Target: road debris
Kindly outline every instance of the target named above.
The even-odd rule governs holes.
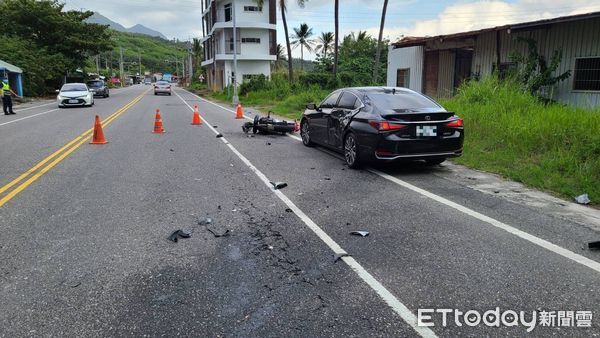
[[[352,235],[358,236],[365,237],[369,236],[369,232],[367,231],[353,231],[349,233]]]
[[[206,218],[202,220],[199,220],[198,223],[200,225],[209,225],[213,223],[213,222],[212,218]]]
[[[289,213],[292,213],[294,211],[292,209],[288,208],[286,208],[285,211]]]
[[[330,181],[332,179],[329,177],[324,177],[323,179],[327,181]]]
[[[590,203],[591,202],[589,198],[588,194],[583,194],[581,195],[576,197],[575,199],[578,204],[582,204],[586,205]]]
[[[214,125],[213,128],[215,128],[215,129],[219,127],[216,125]]]
[[[287,183],[283,182],[270,182],[270,184],[272,184],[275,190],[283,189],[284,188],[288,186]]]
[[[253,134],[260,133],[266,134],[273,133],[281,133],[279,134],[293,133],[295,126],[294,122],[289,122],[282,120],[275,119],[271,117],[271,111],[269,111],[267,117],[263,117],[259,115],[255,115],[253,122],[247,122],[243,124],[242,129],[244,133],[249,133],[251,130]]]
[[[600,250],[600,241],[596,241],[594,242],[589,242],[588,244],[588,248],[591,250]]]
[[[220,133],[216,135],[216,138],[221,138],[224,136]]]
[[[175,231],[167,238],[171,241],[177,243],[179,237],[184,238],[190,238],[192,234],[188,233],[187,233],[182,230],[177,230]]]
[[[207,230],[214,235],[215,238],[226,237],[230,235],[231,231],[228,229],[218,229],[215,227],[214,226],[212,227],[207,226]]]
[[[341,259],[343,257],[347,257],[351,256],[347,253],[342,253],[340,254],[334,254],[334,263],[335,263]]]

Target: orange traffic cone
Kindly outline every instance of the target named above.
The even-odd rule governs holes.
[[[196,106],[195,104],[194,109],[193,116],[192,125],[200,125],[202,124],[198,108],[197,104]]]
[[[89,144],[104,144],[108,143],[105,139],[102,128],[99,116],[97,114],[95,117],[95,121],[92,140]]]
[[[239,119],[243,119],[243,109],[240,103],[238,103],[236,111],[236,117],[234,118]]]
[[[162,119],[160,114],[160,110],[158,109],[157,108],[155,118],[155,122],[154,129],[152,133],[164,133],[165,131],[163,127]]]

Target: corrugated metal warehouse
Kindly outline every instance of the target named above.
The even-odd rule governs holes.
[[[388,86],[406,87],[436,98],[453,96],[461,82],[467,79],[480,78],[490,74],[497,68],[502,72],[514,65],[509,58],[511,52],[517,51],[525,55],[527,51],[527,44],[516,40],[520,37],[531,38],[537,42],[538,53],[549,61],[555,50],[562,51],[562,59],[556,71],[555,75],[571,70],[571,77],[550,88],[544,88],[546,97],[572,105],[586,107],[600,106],[600,12],[590,13],[524,23],[508,25],[475,31],[429,37],[406,37],[391,45],[388,52],[388,67],[387,82]]]

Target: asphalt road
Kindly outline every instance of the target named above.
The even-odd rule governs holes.
[[[293,136],[245,135],[230,109],[206,102],[179,88],[173,96],[153,96],[148,85],[113,91],[108,99],[97,99],[94,108],[55,109],[52,104],[30,109],[0,119],[0,227],[0,336],[278,336],[399,336],[600,336],[600,252],[586,250],[585,243],[600,236],[596,230],[493,195],[483,193],[442,177],[442,168],[428,168],[418,164],[348,170],[339,156],[319,148],[306,148]],[[440,313],[430,313],[432,326],[417,325],[418,309],[452,309],[483,312],[498,308],[499,313],[524,311],[527,322],[536,310],[537,325],[530,333],[520,321],[513,326],[468,325],[462,316],[457,324],[452,312],[445,326]],[[96,113],[105,121],[106,145],[89,145],[89,135]],[[155,108],[161,109],[166,134],[152,134]],[[205,124],[192,127],[190,107],[198,103]],[[540,311],[554,311],[554,327],[541,326]],[[191,238],[170,242],[166,238],[178,228],[191,233]],[[289,187],[273,191],[268,181],[286,182]],[[349,235],[353,230],[370,231],[368,238]],[[592,311],[591,327],[584,327],[587,312]],[[212,224],[198,224],[211,217]]]

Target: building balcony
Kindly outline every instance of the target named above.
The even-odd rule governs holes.
[[[238,54],[237,59],[239,61],[249,60],[260,61],[276,61],[276,56],[267,54]],[[233,53],[229,54],[217,54],[215,58],[213,58],[203,61],[201,64],[202,67],[210,65],[215,61],[233,61]]]

